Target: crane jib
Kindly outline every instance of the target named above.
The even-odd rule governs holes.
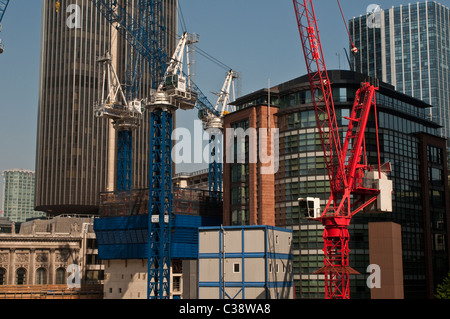
[[[363,83],[361,87],[357,92],[351,113],[343,147],[340,143],[339,134],[339,128],[334,107],[331,86],[324,59],[312,0],[293,0],[301,42],[309,78],[311,93],[316,114],[317,128],[320,137],[329,178],[331,194],[324,210],[318,216],[311,219],[321,221],[324,227],[324,266],[314,274],[325,274],[325,298],[330,299],[350,299],[349,274],[357,273],[349,265],[349,232],[347,228],[353,215],[364,209],[374,210],[372,204],[376,205],[374,209],[383,212],[392,211],[392,181],[388,180],[386,174],[381,171],[378,132],[377,124],[375,125],[378,154],[378,171],[370,166],[367,162],[365,143],[365,132],[370,112],[374,109],[375,123],[377,123],[375,96],[376,87],[368,83]],[[352,52],[357,52],[354,47],[351,42]],[[348,150],[350,155],[346,165]],[[316,208],[320,211],[320,205]]]

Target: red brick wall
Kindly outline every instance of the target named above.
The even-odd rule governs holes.
[[[259,162],[258,148],[257,147],[258,163],[249,163],[249,213],[250,225],[268,225],[275,226],[275,174],[261,174],[261,167],[266,167],[272,164],[263,164]],[[230,123],[238,122],[247,119],[249,120],[249,127],[255,128],[259,131],[259,128],[268,128],[268,120],[270,119],[270,128],[277,128],[277,118],[275,114],[278,112],[278,108],[272,107],[268,118],[267,106],[255,106],[232,113],[226,116],[224,120],[224,142],[228,139],[226,128],[230,128]],[[231,221],[231,196],[230,192],[231,176],[230,165],[226,162],[227,150],[225,146],[224,150],[223,185],[224,196],[223,197],[224,201],[223,208],[223,219],[224,225],[230,225]],[[267,150],[263,150],[263,154],[272,155],[270,151],[272,143],[271,135],[268,133]]]

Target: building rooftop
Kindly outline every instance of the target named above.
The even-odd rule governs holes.
[[[327,70],[332,86],[342,86],[359,88],[362,82],[376,83],[374,84],[379,87],[379,93],[405,103],[412,105],[416,108],[416,112],[391,107],[380,103],[380,107],[401,113],[407,117],[414,117],[428,126],[435,128],[441,127],[440,125],[425,118],[425,116],[420,116],[420,112],[424,113],[426,109],[432,108],[433,106],[423,101],[395,90],[395,87],[389,84],[372,77],[357,72],[346,70]],[[277,106],[281,97],[293,93],[300,91],[309,90],[310,85],[308,76],[307,74],[270,88],[271,100],[271,106]],[[252,106],[268,104],[268,99],[269,89],[265,88],[251,93],[237,99],[230,104],[242,107],[237,109],[244,109]],[[313,108],[313,103],[308,103],[311,108]],[[292,109],[287,106],[286,111]],[[350,103],[346,100],[345,104]]]

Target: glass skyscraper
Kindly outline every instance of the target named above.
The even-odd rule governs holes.
[[[375,77],[384,82],[392,84],[398,91],[424,101],[432,106],[425,115],[442,126],[438,133],[443,137],[450,138],[450,13],[449,8],[434,1],[425,1],[416,3],[403,5],[356,17],[349,21],[349,27],[354,44],[360,51],[356,54],[351,56],[351,66],[353,70]],[[450,142],[446,142],[450,148]]]
[[[19,169],[3,170],[2,175],[4,179],[3,198],[3,204],[4,216],[10,220],[16,222],[24,222],[29,218],[45,216],[45,212],[34,211],[34,204],[35,176],[34,171]]]

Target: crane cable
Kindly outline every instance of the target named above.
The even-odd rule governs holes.
[[[231,68],[224,63],[219,60],[206,52],[198,47],[197,45],[192,45],[199,54],[213,63],[227,71],[231,70],[233,68]],[[183,33],[187,33],[187,29],[183,13],[181,7],[180,3],[178,3],[178,8],[180,20],[180,22]],[[180,36],[169,31],[168,35],[178,39]]]
[[[344,24],[346,28],[349,38],[351,45],[351,52],[355,54],[358,52],[358,48],[354,45],[349,29],[346,21],[345,18],[341,5],[339,0],[337,0],[338,5],[344,22]]]

